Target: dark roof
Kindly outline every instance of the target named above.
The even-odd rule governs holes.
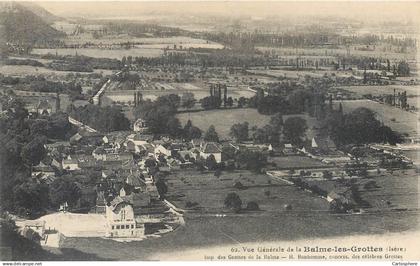
[[[137,175],[131,174],[127,176],[126,183],[132,186],[137,187],[144,187],[145,185],[145,184],[142,179]]]
[[[218,144],[211,142],[207,143],[203,146],[203,147],[201,151],[205,153],[221,153],[221,150],[219,146],[218,145]]]
[[[52,108],[51,104],[47,101],[49,100],[43,99],[41,99],[37,105],[37,108],[40,109],[48,109]]]

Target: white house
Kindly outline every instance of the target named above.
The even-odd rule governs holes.
[[[168,143],[166,144],[160,144],[156,146],[154,150],[155,154],[156,158],[157,157],[161,154],[168,157],[169,155],[170,157],[172,153],[170,148],[170,144]]]
[[[213,155],[215,159],[216,162],[219,163],[222,161],[221,157],[222,151],[218,144],[213,142],[209,142],[201,145],[199,151],[200,149],[200,155],[203,159],[207,159],[210,155]]]
[[[142,133],[147,131],[148,129],[146,121],[140,118],[136,120],[133,125],[133,130],[136,132],[140,132]]]
[[[63,169],[72,171],[80,169],[78,165],[78,161],[74,159],[64,159],[62,162],[62,167]]]
[[[117,196],[111,203],[110,206],[106,206],[106,236],[116,238],[135,238],[144,236],[144,224],[136,224],[132,203],[124,197]]]

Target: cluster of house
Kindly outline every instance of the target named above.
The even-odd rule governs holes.
[[[162,203],[156,185],[155,172],[151,170],[148,161],[157,162],[161,172],[173,169],[187,168],[193,165],[192,160],[200,158],[206,159],[212,155],[217,163],[222,161],[221,149],[217,143],[198,141],[187,142],[175,141],[164,138],[154,141],[152,136],[147,134],[144,121],[138,120],[134,125],[135,131],[121,131],[104,134],[81,129],[69,139],[71,140],[44,144],[49,156],[38,165],[33,167],[32,177],[48,184],[53,182],[56,178],[56,174],[62,171],[77,174],[84,173],[83,170],[90,170],[101,171],[101,177],[96,179],[95,183],[89,187],[88,200],[96,207],[90,210],[105,215],[107,219],[107,237],[131,237],[135,238],[143,235],[150,228],[156,228],[162,219],[164,213],[169,208]]]

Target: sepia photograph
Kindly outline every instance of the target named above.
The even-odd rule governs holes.
[[[419,190],[420,165],[418,39],[420,28],[420,2],[414,1],[145,1],[0,1],[0,259],[5,266],[30,261],[37,265],[60,261],[188,261],[331,262],[381,261],[394,266],[418,265],[409,262],[420,261]]]

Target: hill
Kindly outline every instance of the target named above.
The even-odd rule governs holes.
[[[32,12],[43,20],[48,24],[51,24],[55,22],[63,20],[63,19],[53,14],[41,7],[35,3],[31,2],[20,2],[19,4]]]
[[[53,43],[59,37],[65,36],[63,35],[65,34],[53,28],[44,20],[26,7],[18,3],[12,2],[0,3],[0,23],[1,33],[3,41],[24,46],[43,45],[47,45]]]

